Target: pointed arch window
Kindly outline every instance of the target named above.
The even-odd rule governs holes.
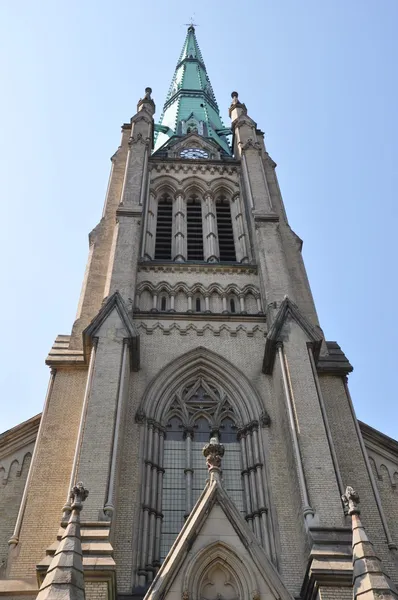
[[[236,262],[236,255],[234,238],[232,222],[230,202],[227,198],[220,196],[216,202],[216,206],[217,224],[220,259],[221,262]]]
[[[167,310],[167,300],[166,296],[162,296],[160,300],[160,309],[163,313],[164,312]]]
[[[188,260],[197,261],[204,261],[203,240],[202,208],[201,199],[194,194],[187,199],[187,248]]]
[[[210,381],[201,377],[183,386],[176,394],[170,406],[172,415],[169,419],[165,434],[164,449],[164,488],[162,506],[163,516],[160,558],[163,560],[178,534],[184,520],[189,513],[204,487],[208,475],[205,461],[202,454],[203,447],[214,433],[220,435],[223,443],[228,444],[228,458],[226,458],[224,480],[228,481],[227,488],[240,511],[244,512],[243,485],[241,470],[241,450],[237,435],[238,431],[235,414],[224,389]]]
[[[172,200],[170,196],[165,193],[160,199],[158,203],[156,230],[155,255],[155,260],[172,260]]]

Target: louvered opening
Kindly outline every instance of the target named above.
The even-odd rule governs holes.
[[[187,203],[187,234],[188,260],[199,261],[204,261],[203,246],[203,239],[202,216],[201,201],[196,197],[191,197]]]
[[[220,198],[216,203],[217,226],[218,230],[218,236],[220,257],[220,261],[231,262],[235,262],[236,258],[235,247],[231,215],[230,204],[225,198]]]
[[[170,197],[166,196],[161,198],[158,204],[156,232],[155,255],[155,260],[172,260],[172,201]]]

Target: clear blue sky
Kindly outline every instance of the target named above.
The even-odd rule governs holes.
[[[199,42],[225,123],[232,90],[237,89],[259,127],[265,131],[268,151],[278,164],[278,175],[291,226],[304,241],[304,256],[325,337],[338,341],[356,369],[349,382],[358,417],[397,439],[397,329],[394,304],[397,296],[397,260],[398,118],[397,114],[398,6],[397,0],[305,0],[189,1],[67,0],[4,0],[0,5],[1,136],[0,141],[0,172],[2,208],[1,261],[1,395],[0,432],[41,411],[49,374],[43,362],[57,334],[71,332],[88,251],[87,235],[100,218],[110,167],[109,159],[119,145],[121,124],[130,118],[146,86],[151,86],[159,115],[185,35],[185,25],[194,14]]]

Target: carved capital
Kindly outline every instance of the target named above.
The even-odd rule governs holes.
[[[252,148],[259,152],[260,154],[261,150],[261,145],[260,143],[255,141],[250,136],[245,143],[241,142],[239,142],[239,146],[240,146],[242,152],[244,152],[249,149]]]
[[[150,138],[148,137],[144,137],[140,131],[136,136],[131,136],[129,139],[129,143],[128,141],[130,148],[132,145],[139,144],[143,144],[147,146],[149,146],[150,142]]]

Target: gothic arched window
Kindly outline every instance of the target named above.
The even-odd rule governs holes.
[[[172,199],[166,194],[164,194],[158,203],[156,229],[155,256],[155,260],[172,260]]]
[[[187,248],[188,260],[202,261],[204,260],[203,241],[202,209],[200,198],[194,195],[192,195],[187,202]]]
[[[223,485],[231,499],[242,514],[256,537],[274,561],[275,556],[268,504],[267,478],[264,466],[264,449],[260,421],[253,409],[250,395],[256,393],[249,388],[244,392],[236,390],[227,369],[225,373],[225,384],[214,375],[201,372],[179,382],[169,378],[167,387],[158,388],[154,398],[151,391],[147,398],[154,411],[147,415],[138,411],[136,420],[143,425],[142,434],[143,459],[140,492],[141,509],[137,535],[138,560],[136,564],[136,584],[142,587],[151,582],[204,488],[209,475],[203,455],[203,448],[212,435],[217,435],[226,448],[222,463]]]
[[[195,302],[195,312],[201,312],[201,299],[200,297],[196,297]]]
[[[237,425],[233,410],[226,393],[220,386],[201,377],[183,386],[175,395],[170,405],[171,416],[167,422],[164,444],[162,513],[163,517],[160,550],[160,559],[163,560],[180,530],[183,523],[203,489],[208,475],[205,460],[202,453],[204,445],[208,442],[212,434],[216,433],[221,437],[222,443],[228,444],[228,457],[225,456],[225,472],[223,464],[223,475],[227,489],[240,511],[244,513],[243,484],[241,472],[241,455],[240,444],[237,437]]]
[[[230,202],[224,197],[220,196],[216,202],[216,207],[217,223],[220,261],[231,262],[236,262],[236,257],[235,246],[232,222]]]

